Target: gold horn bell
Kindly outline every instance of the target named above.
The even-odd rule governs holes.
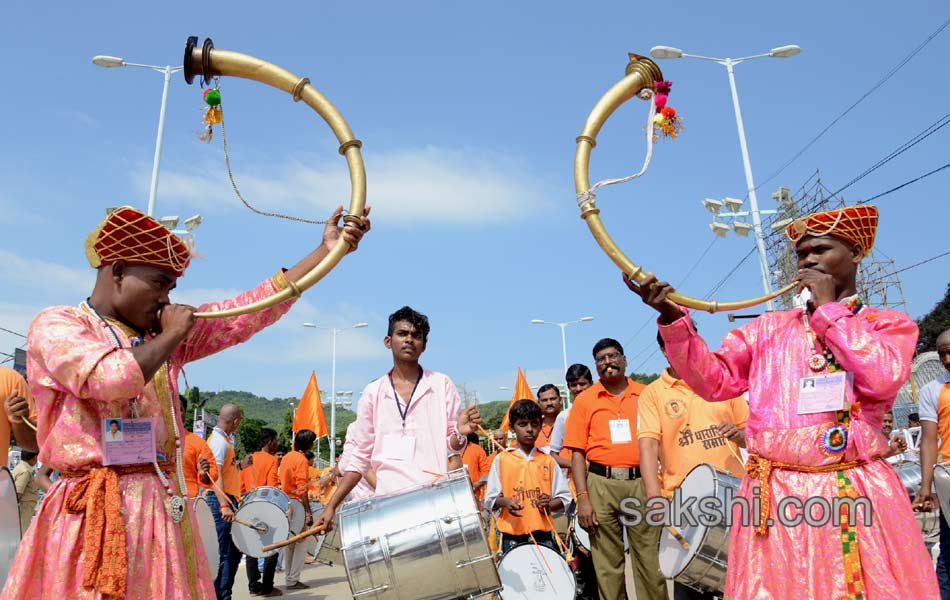
[[[191,84],[196,76],[200,76],[205,84],[209,84],[214,77],[238,77],[266,84],[290,94],[295,102],[301,101],[308,105],[325,121],[339,141],[339,152],[346,158],[351,184],[351,197],[347,215],[343,216],[344,223],[361,227],[366,195],[366,182],[364,165],[360,150],[362,144],[353,134],[345,120],[333,104],[311,85],[308,78],[298,76],[278,66],[255,57],[227,50],[216,49],[209,38],[199,47],[196,35],[186,41],[183,64],[183,72],[186,82]],[[346,242],[337,244],[319,264],[288,287],[269,297],[245,306],[226,310],[194,313],[196,318],[210,318],[227,317],[254,312],[280,303],[313,286],[334,268],[350,248]]]
[[[579,199],[590,192],[589,168],[591,151],[595,147],[598,134],[609,117],[624,103],[645,89],[653,89],[655,82],[664,80],[659,66],[648,58],[630,53],[625,77],[610,88],[595,105],[588,117],[581,133],[576,139],[577,145],[574,163],[575,190]],[[596,207],[594,196],[588,195],[586,201],[580,202],[581,217],[587,224],[593,236],[608,257],[624,272],[639,284],[645,279],[644,268],[631,261],[610,237],[599,215],[600,209]],[[793,289],[797,285],[793,283],[773,293],[745,300],[730,302],[707,301],[677,293],[670,294],[669,299],[682,306],[710,312],[737,310],[757,305],[779,296]]]

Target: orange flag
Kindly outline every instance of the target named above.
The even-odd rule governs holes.
[[[315,432],[318,438],[329,435],[315,374],[313,371],[297,408],[291,429],[295,433],[303,429],[309,429]]]
[[[520,367],[519,366],[517,378],[512,398],[503,416],[501,423],[500,428],[507,433],[509,426],[509,419],[508,414],[512,405],[519,400],[526,399],[535,400],[532,392]]]

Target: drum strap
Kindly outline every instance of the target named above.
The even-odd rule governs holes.
[[[124,598],[126,594],[127,563],[125,526],[121,513],[121,497],[118,485],[119,476],[137,473],[154,473],[153,464],[144,464],[113,467],[97,467],[87,471],[61,471],[60,477],[79,479],[66,499],[67,512],[84,515],[85,523],[83,546],[83,587],[87,589],[97,588],[102,596]],[[163,463],[162,468],[170,470],[172,465]]]

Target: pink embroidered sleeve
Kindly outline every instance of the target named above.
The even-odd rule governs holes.
[[[917,325],[907,316],[896,311],[867,308],[855,315],[845,306],[837,302],[823,304],[814,313],[810,322],[817,336],[829,347],[842,368],[853,374],[855,391],[862,397],[884,400],[891,400],[896,396],[900,388],[909,378],[912,359],[918,335]]]
[[[749,386],[749,374],[754,343],[754,327],[758,320],[742,328],[733,330],[725,337],[719,350],[711,351],[693,327],[688,311],[684,310],[683,317],[668,325],[659,324],[659,330],[665,342],[667,356],[675,370],[698,395],[709,401],[724,401],[732,399],[746,391]]]
[[[39,313],[31,324],[27,344],[34,368],[30,375],[31,383],[81,398],[109,402],[137,397],[142,393],[145,383],[141,369],[129,349],[117,349],[114,343],[104,341],[91,330],[88,321],[73,313],[74,309],[67,307],[52,307]]]
[[[296,299],[292,299],[272,307],[251,313],[229,318],[199,319],[187,337],[178,347],[172,357],[172,362],[183,364],[201,359],[248,340],[255,334],[275,322],[290,310]],[[268,279],[253,290],[241,294],[234,299],[205,304],[199,307],[199,311],[214,311],[246,305],[270,296],[278,291],[272,279]]]

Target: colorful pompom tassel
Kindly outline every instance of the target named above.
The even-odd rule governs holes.
[[[221,123],[223,119],[223,114],[220,106],[221,100],[221,95],[219,89],[215,88],[209,88],[204,91],[203,97],[205,102],[208,106],[204,114],[203,121],[206,125],[198,140],[211,143],[213,135],[213,126]]]
[[[659,81],[654,83],[654,88],[655,94],[653,100],[657,111],[653,119],[654,127],[654,143],[659,138],[660,134],[673,139],[681,132],[683,128],[681,120],[677,116],[676,110],[667,104],[672,85],[670,81]]]

